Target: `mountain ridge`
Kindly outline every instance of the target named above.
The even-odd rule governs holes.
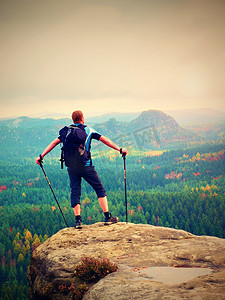
[[[174,118],[176,121],[182,125],[192,124],[213,123],[225,121],[225,111],[219,111],[215,109],[207,108],[200,108],[196,109],[189,109],[167,110],[169,109],[164,110],[160,110]],[[86,118],[86,122],[93,124],[101,123],[107,121],[112,118],[114,118],[119,121],[124,122],[122,121],[129,122],[138,117],[143,111],[137,112],[130,112],[126,113],[122,112],[111,112]],[[38,113],[22,116],[15,116],[0,118],[0,125],[2,121],[7,121],[24,117],[35,119],[39,118],[40,119],[69,119],[70,114],[57,113],[51,112],[41,112],[43,113]]]
[[[175,119],[163,112],[158,110],[149,110],[143,112],[135,119],[129,122],[120,122],[113,118],[101,123],[95,124],[87,124],[101,134],[106,136],[113,140],[116,144],[129,148],[130,147],[140,150],[146,149],[149,150],[168,150],[189,147],[197,143],[204,143],[211,140],[220,141],[224,137],[219,133],[223,131],[223,126],[210,135],[210,139],[206,139],[208,135],[201,136],[201,131],[188,130],[180,126]],[[14,146],[16,151],[17,147],[29,156],[29,153],[35,153],[43,150],[42,148],[47,146],[54,138],[58,136],[60,128],[61,128],[72,123],[71,119],[38,119],[40,118],[33,119],[25,116],[7,121],[0,121],[0,127],[1,133],[4,138],[3,149],[4,147],[3,155],[10,152],[8,147]]]

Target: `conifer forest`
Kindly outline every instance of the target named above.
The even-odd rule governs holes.
[[[170,147],[161,147],[157,145],[156,136],[152,133],[151,138],[144,144],[140,144],[140,138],[145,139],[144,135],[139,135],[139,145],[131,142],[130,136],[122,133],[119,140],[113,140],[123,146],[128,148],[128,154],[126,158],[128,222],[148,224],[186,230],[196,235],[207,235],[225,238],[225,165],[224,156],[225,146],[223,126],[216,133],[216,137],[189,140],[188,144],[178,143],[170,137]],[[18,127],[0,126],[1,137],[0,156],[0,291],[0,300],[16,300],[27,299],[28,282],[26,276],[32,253],[38,246],[51,236],[66,226],[56,202],[40,167],[35,163],[35,159],[57,135],[58,126],[25,128]],[[98,142],[93,142],[92,149],[92,155],[93,163],[106,189],[111,213],[119,217],[119,221],[125,222],[126,218],[124,191],[124,171],[123,159],[119,153],[106,147]],[[69,181],[66,168],[61,169],[59,160],[60,156],[60,146],[57,146],[51,153],[44,158],[43,165],[69,226],[74,226],[74,214],[70,204],[70,192]],[[96,194],[88,184],[82,181],[81,212],[83,224],[91,224],[104,221],[104,215],[101,210]],[[103,127],[103,134],[107,136],[107,128]],[[114,139],[113,127],[109,138]],[[197,137],[205,135],[205,131],[201,131]],[[163,139],[160,135],[159,142]]]

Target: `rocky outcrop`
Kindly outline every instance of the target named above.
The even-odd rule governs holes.
[[[116,299],[120,300],[135,299],[225,299],[225,240],[220,238],[204,236],[196,236],[184,231],[161,227],[157,227],[149,225],[120,223],[105,227],[102,222],[84,226],[82,230],[76,230],[72,228],[66,228],[60,231],[38,247],[33,254],[28,272],[29,286],[29,299],[69,299],[69,295],[60,292],[59,287],[73,282],[75,266],[79,264],[83,255],[96,258],[107,258],[118,266],[118,271],[110,274],[96,283],[91,285],[82,299],[87,300],[96,299],[101,300]]]

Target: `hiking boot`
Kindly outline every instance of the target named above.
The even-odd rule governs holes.
[[[82,220],[80,219],[78,220],[76,220],[75,224],[74,228],[75,226],[75,229],[81,229],[82,227]]]
[[[107,217],[109,218],[105,217],[105,221],[104,225],[109,225],[115,223],[117,223],[119,220],[119,218],[115,216],[114,218],[111,214],[112,213],[109,213],[109,217]]]

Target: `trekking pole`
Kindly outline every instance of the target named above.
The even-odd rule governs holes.
[[[126,159],[126,155],[124,152],[122,155],[124,162],[124,176],[125,192],[125,200],[126,216],[126,223],[128,223],[128,219],[127,204],[127,196],[126,181],[126,165],[125,161]]]
[[[62,211],[60,206],[58,202],[55,194],[50,183],[45,171],[42,163],[43,160],[40,154],[40,161],[39,159],[40,166],[43,172],[48,183],[51,190],[56,201],[61,213],[63,217],[67,227],[69,227],[69,226]]]

